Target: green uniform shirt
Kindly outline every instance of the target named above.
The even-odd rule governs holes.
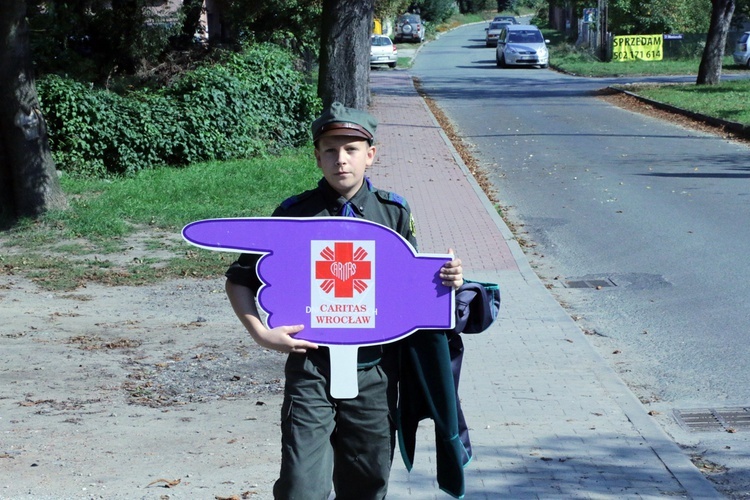
[[[406,200],[397,194],[375,188],[367,177],[363,185],[357,193],[349,200],[356,216],[381,224],[396,231],[416,248],[416,240],[412,215]],[[314,217],[337,216],[347,200],[336,192],[325,180],[321,178],[317,187],[287,199],[276,208],[272,215],[280,217]],[[233,283],[249,287],[257,294],[261,282],[255,270],[260,254],[241,254],[239,258],[230,266],[225,275]],[[376,362],[381,351],[378,345],[374,349],[366,348],[359,349],[358,363],[362,366]]]
[[[406,200],[397,194],[375,188],[366,177],[361,189],[349,200],[358,218],[363,218],[381,224],[394,230],[406,239],[416,248],[417,245],[411,211]],[[314,217],[337,216],[346,200],[328,185],[325,179],[321,179],[316,188],[289,198],[276,208],[272,215],[282,217]],[[247,286],[257,292],[261,283],[256,272],[256,266],[260,254],[242,254],[227,270],[226,277],[233,283]]]

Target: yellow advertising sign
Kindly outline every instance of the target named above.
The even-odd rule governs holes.
[[[663,34],[656,35],[643,35],[615,36],[613,42],[613,61],[633,61],[638,60],[655,61],[663,59]]]

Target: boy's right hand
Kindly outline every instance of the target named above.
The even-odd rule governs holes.
[[[294,335],[304,329],[304,325],[281,326],[269,330],[260,318],[255,299],[254,292],[246,286],[235,284],[228,280],[225,285],[228,298],[236,314],[255,342],[263,347],[286,353],[306,353],[308,349],[317,349],[318,345],[309,341],[295,338]]]
[[[287,353],[298,353],[302,354],[306,353],[308,349],[317,349],[318,345],[309,341],[296,339],[293,335],[303,330],[305,325],[295,325],[291,326],[282,326],[262,331],[250,332],[256,342],[263,347]]]

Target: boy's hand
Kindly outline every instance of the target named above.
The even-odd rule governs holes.
[[[253,336],[255,341],[260,345],[267,348],[287,353],[306,353],[308,349],[317,349],[318,345],[308,341],[294,338],[294,335],[304,329],[304,325],[296,325],[292,326],[282,326],[260,332],[256,332]]]
[[[453,257],[455,258],[442,266],[439,275],[444,286],[451,287],[457,290],[463,284],[462,263],[459,258]],[[447,252],[454,256],[454,251],[450,248]]]
[[[254,292],[246,286],[235,284],[228,280],[225,285],[228,298],[236,314],[256,343],[263,347],[287,353],[304,353],[309,349],[318,349],[317,344],[301,339],[297,339],[293,336],[304,329],[304,325],[280,326],[269,330],[261,319],[256,305]]]

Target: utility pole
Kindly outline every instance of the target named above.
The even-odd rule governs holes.
[[[607,0],[598,0],[597,31],[597,37],[599,57],[600,61],[606,61],[608,52],[608,38],[607,34],[608,30],[608,9]]]

